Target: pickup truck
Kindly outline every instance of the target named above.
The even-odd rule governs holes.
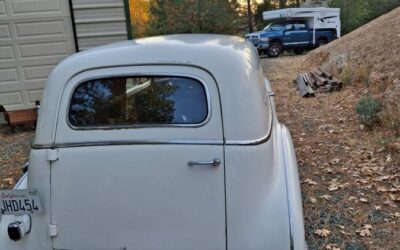
[[[332,29],[315,29],[315,41],[313,38],[314,34],[314,30],[309,28],[306,23],[299,21],[288,21],[286,22],[282,22],[272,23],[264,28],[264,30],[249,34],[244,37],[248,40],[250,40],[257,49],[260,55],[265,53],[270,57],[278,57],[284,50],[293,50],[294,53],[298,54],[302,54],[304,50],[321,46],[330,42],[337,38],[336,31]]]
[[[35,137],[30,154],[28,171],[13,190],[0,190],[0,250],[106,249],[115,250],[225,250],[306,249],[300,187],[296,157],[289,130],[277,120],[271,86],[262,71],[256,49],[243,38],[233,36],[199,35],[176,35],[146,38],[112,44],[74,54],[60,63],[49,76],[39,114]]]

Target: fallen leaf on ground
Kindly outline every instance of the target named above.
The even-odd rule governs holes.
[[[330,231],[326,229],[318,229],[313,233],[315,234],[322,237],[327,237],[330,233]]]
[[[329,243],[326,247],[327,250],[342,250],[338,247],[334,246],[330,244]]]
[[[317,185],[317,182],[314,181],[308,178],[302,183],[308,183],[310,185]]]
[[[328,188],[329,191],[334,191],[338,189],[339,188],[338,185],[337,185],[333,183],[331,183]]]
[[[331,196],[329,195],[325,195],[327,194],[320,196],[320,198],[322,198],[326,200],[330,200],[331,198]]]
[[[365,224],[363,228],[356,231],[361,237],[368,237],[372,236],[371,232],[370,231],[372,228],[372,226],[368,224]]]

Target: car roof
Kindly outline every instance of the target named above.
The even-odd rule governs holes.
[[[236,141],[247,140],[256,140],[264,136],[270,123],[269,119],[264,115],[255,114],[253,109],[264,109],[257,112],[269,113],[265,110],[264,99],[265,91],[264,80],[258,55],[253,45],[243,38],[225,35],[188,34],[184,35],[172,35],[152,37],[120,42],[94,48],[72,55],[61,62],[51,73],[46,84],[39,120],[35,144],[46,144],[54,142],[57,112],[56,108],[60,101],[65,86],[71,78],[80,73],[88,70],[121,66],[138,65],[176,65],[191,66],[203,69],[213,76],[217,83],[220,92],[224,123],[230,122],[230,125],[225,125],[225,136],[227,140]],[[53,125],[40,121],[54,121]],[[251,126],[244,124],[250,122]],[[49,131],[53,131],[52,135]]]

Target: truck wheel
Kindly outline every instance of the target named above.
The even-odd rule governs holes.
[[[299,55],[303,54],[304,50],[305,49],[301,49],[297,48],[292,50],[294,51],[293,52],[297,55]]]
[[[277,42],[273,42],[268,48],[267,53],[269,57],[279,57],[279,56],[282,52],[282,46],[281,44]]]
[[[327,39],[321,38],[319,39],[318,39],[317,43],[317,47],[320,47],[327,44],[328,42],[325,40]]]

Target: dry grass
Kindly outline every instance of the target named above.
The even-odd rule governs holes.
[[[400,115],[398,111],[400,110],[400,47],[400,7],[391,12],[378,18],[341,38],[329,44],[307,54],[307,62],[315,66],[319,66],[333,73],[342,79],[345,84],[352,84],[358,86],[358,88],[365,88],[364,95],[371,95],[380,100],[383,105],[382,113],[380,114],[381,124],[400,133]]]
[[[299,57],[283,57],[276,59],[262,59],[264,71],[270,81],[275,92],[278,117],[291,131],[298,159],[300,176],[302,183],[303,204],[305,216],[306,236],[310,249],[324,249],[335,246],[341,249],[399,249],[400,241],[400,231],[399,204],[396,199],[400,193],[400,177],[397,172],[400,165],[400,147],[396,146],[400,141],[394,137],[392,132],[379,127],[373,130],[361,129],[355,109],[358,100],[364,90],[354,85],[348,85],[342,91],[329,94],[319,94],[314,98],[301,98],[292,82],[298,72],[303,72],[311,68],[307,61],[307,56]],[[317,229],[325,229],[331,231],[327,237],[319,236]],[[371,236],[360,236],[367,231],[371,232]],[[371,225],[372,229],[365,230],[365,225]]]

